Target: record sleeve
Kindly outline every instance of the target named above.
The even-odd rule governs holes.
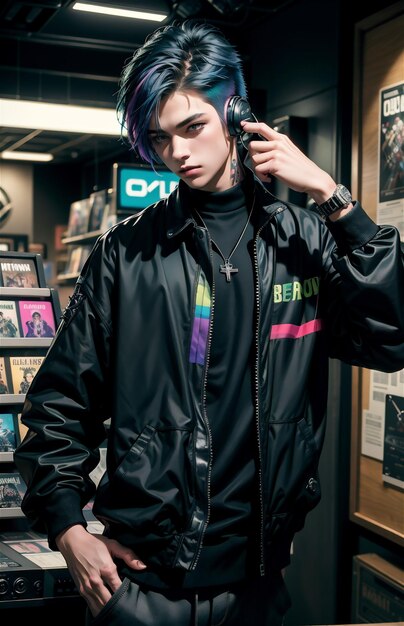
[[[10,338],[21,337],[20,327],[18,319],[17,306],[15,301],[11,300],[0,300],[0,338]]]
[[[67,236],[74,236],[86,233],[88,231],[88,227],[90,211],[90,202],[89,197],[81,200],[73,202],[70,206],[70,211],[67,232]]]
[[[45,357],[37,355],[39,356],[9,357],[12,380],[12,388],[14,394],[26,394],[33,379]]]
[[[21,420],[21,413],[20,413],[18,414],[17,415],[18,437],[19,442],[21,442],[24,438],[28,431],[28,427],[23,424]]]
[[[404,490],[404,397],[388,394],[386,395],[385,413],[384,449],[383,460],[383,481],[391,484]]]
[[[77,247],[71,248],[66,268],[66,273],[71,274],[79,274],[81,265],[81,259],[83,246],[79,246]]]
[[[35,262],[33,259],[20,259],[16,258],[12,259],[8,258],[0,257],[0,268],[1,286],[5,287],[28,288],[35,288],[39,287],[38,279]]]
[[[55,333],[55,322],[51,301],[19,301],[19,309],[22,329],[24,337],[35,337],[39,338],[44,337],[54,337]]]
[[[6,364],[6,357],[0,357],[0,394],[8,394],[12,393],[12,386],[7,373]]]
[[[26,490],[26,486],[21,476],[17,471],[13,473],[0,473],[0,508],[13,508],[20,507]]]
[[[14,452],[17,444],[17,436],[15,428],[15,420],[13,414],[5,413],[0,413],[0,457],[2,452]]]
[[[92,232],[100,230],[102,225],[105,212],[107,205],[107,190],[105,189],[94,192],[90,195],[90,211],[88,227],[88,231]]]

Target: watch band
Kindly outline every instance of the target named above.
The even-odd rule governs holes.
[[[352,197],[350,192],[343,184],[338,184],[333,193],[331,197],[327,200],[319,205],[315,204],[314,207],[315,209],[322,218],[325,219],[330,215],[336,211],[349,205],[352,201]]]

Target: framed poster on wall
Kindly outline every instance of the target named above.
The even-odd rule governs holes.
[[[382,87],[380,91],[379,98],[379,145],[378,190],[377,223],[394,225],[398,228],[402,241],[404,241],[404,81]]]

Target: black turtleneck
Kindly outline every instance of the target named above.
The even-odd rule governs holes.
[[[212,242],[215,289],[215,300],[212,337],[207,386],[207,412],[212,434],[213,458],[211,485],[211,513],[200,559],[195,574],[195,581],[205,580],[205,584],[218,584],[232,582],[246,578],[251,526],[251,496],[253,492],[255,470],[254,457],[255,426],[252,387],[254,296],[254,282],[252,252],[252,242],[254,234],[253,222],[250,221],[238,246],[229,260],[238,270],[228,283],[220,268],[224,263],[217,247],[227,259],[243,230],[252,206],[253,198],[249,196],[247,186],[244,182],[223,192],[191,191],[190,198],[209,231]],[[187,575],[187,582],[191,585],[193,576]]]
[[[215,245],[216,243],[227,258],[245,226],[253,200],[248,192],[247,185],[243,182],[225,192],[208,192],[188,190],[187,197],[191,209],[197,209],[213,240],[213,264],[215,296],[212,339],[207,384],[207,414],[211,429],[213,457],[211,480],[211,500],[210,517],[196,571],[177,574],[171,571],[167,577],[162,572],[157,575],[147,570],[134,577],[152,586],[193,588],[227,584],[247,579],[251,574],[255,553],[253,545],[255,527],[252,522],[253,495],[255,491],[255,459],[256,441],[252,385],[254,302],[254,284],[252,246],[254,233],[253,218],[248,224],[243,236],[230,261],[239,270],[228,283],[219,266],[224,263]]]

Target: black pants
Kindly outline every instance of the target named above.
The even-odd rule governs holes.
[[[194,590],[157,590],[132,582],[126,578],[95,619],[87,610],[87,626],[98,626],[233,626],[282,626],[283,618],[290,605],[290,600],[281,573],[269,578],[250,581],[231,586],[227,589],[217,588]]]

